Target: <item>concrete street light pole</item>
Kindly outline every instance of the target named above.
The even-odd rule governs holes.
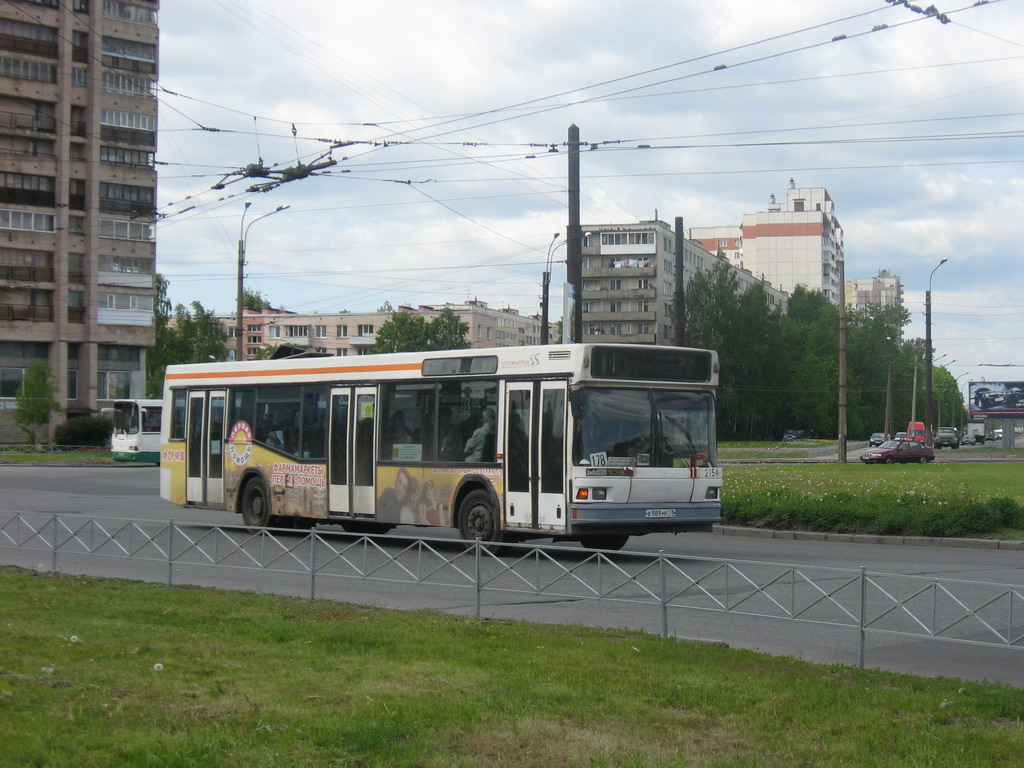
[[[548,247],[546,265],[542,283],[541,326],[540,345],[549,345],[549,296],[552,262],[552,254],[555,242],[559,238],[561,233],[555,232]]]
[[[925,439],[928,446],[933,446],[932,399],[932,356],[933,352],[931,342],[931,292],[932,278],[936,270],[949,260],[944,257],[930,273],[925,300],[925,329],[926,333],[925,346],[926,391],[925,410]]]
[[[290,205],[283,205],[268,213],[253,219],[246,227],[245,217],[248,210],[251,205],[251,201],[245,201],[240,227],[240,235],[238,243],[237,266],[236,326],[235,353],[236,362],[245,359],[244,354],[245,344],[243,315],[244,303],[244,278],[245,248],[248,231],[253,224],[278,212],[288,209]]]

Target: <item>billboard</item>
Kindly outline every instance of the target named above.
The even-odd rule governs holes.
[[[968,407],[972,418],[1009,418],[1024,417],[1024,381],[1009,382],[971,381],[969,385],[969,398]]]

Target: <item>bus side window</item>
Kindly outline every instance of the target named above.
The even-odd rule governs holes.
[[[172,413],[173,419],[170,440],[185,440],[185,435],[187,394],[187,390],[175,390],[173,398]]]

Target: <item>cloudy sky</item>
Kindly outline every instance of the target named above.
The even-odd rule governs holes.
[[[687,226],[739,224],[743,214],[765,210],[772,193],[783,200],[789,183],[828,188],[845,231],[847,277],[870,277],[883,268],[903,277],[913,336],[924,336],[924,294],[931,274],[935,358],[961,379],[1024,379],[1024,271],[1018,230],[1024,199],[1024,0],[960,0],[929,15],[919,6],[876,0],[718,0],[501,0],[376,0],[372,3],[314,0],[172,0],[161,7],[159,270],[170,280],[171,300],[233,312],[238,238],[246,226],[247,283],[276,305],[297,311],[375,310],[384,303],[431,304],[475,298],[530,314],[538,312],[541,275],[553,234],[566,229],[567,128],[581,128],[582,224],[684,218]],[[245,167],[281,170],[323,164],[316,174],[258,191],[246,191],[271,179],[239,175]],[[552,285],[564,280],[564,263],[557,263]]]

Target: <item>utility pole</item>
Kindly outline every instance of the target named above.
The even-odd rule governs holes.
[[[568,129],[568,201],[567,252],[567,280],[573,292],[572,317],[563,318],[563,325],[569,323],[569,338],[574,344],[583,341],[582,304],[582,237],[580,219],[580,152],[579,128],[573,123]]]
[[[839,372],[838,453],[838,462],[844,464],[847,460],[847,381],[846,358],[846,336],[845,273],[844,260],[840,259],[838,264],[839,270]]]
[[[686,313],[685,290],[685,252],[684,219],[680,216],[676,216],[674,224],[675,272],[675,284],[673,297],[674,333],[673,343],[677,346],[686,346]]]

